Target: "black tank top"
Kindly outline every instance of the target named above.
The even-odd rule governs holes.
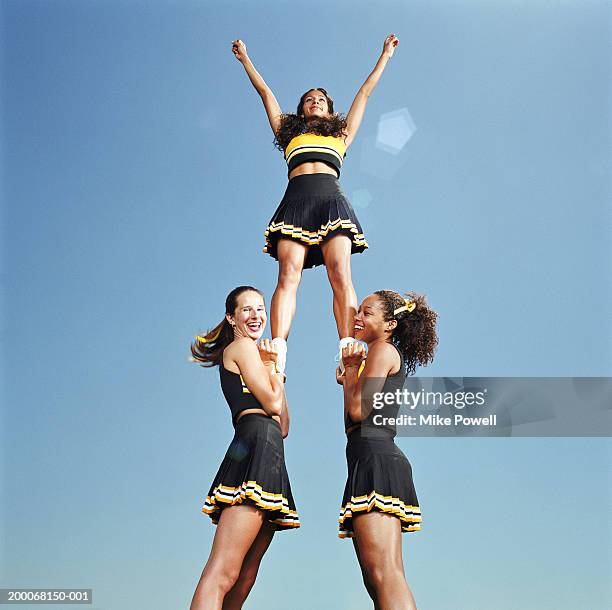
[[[353,421],[347,413],[345,419],[345,432],[352,426],[360,426],[361,428],[382,430],[392,437],[396,436],[397,433],[395,425],[390,425],[374,424],[374,416],[381,416],[384,418],[396,418],[400,407],[399,401],[395,401],[391,404],[385,404],[379,409],[372,409],[366,418],[359,422]],[[400,357],[400,367],[397,373],[388,376],[381,391],[385,393],[389,392],[394,394],[396,390],[403,388],[405,382],[406,376],[404,359],[402,353],[396,345],[392,344],[397,351]],[[390,421],[387,419],[383,419],[380,421]],[[382,418],[376,417],[377,421]]]
[[[221,361],[219,366],[221,387],[225,398],[229,406],[232,417],[232,422],[235,428],[237,416],[242,412],[248,409],[264,409],[259,402],[247,387],[242,377],[239,373],[235,373],[226,369]]]

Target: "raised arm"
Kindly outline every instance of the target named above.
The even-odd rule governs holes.
[[[347,115],[347,135],[346,142],[347,148],[352,142],[361,124],[367,103],[369,97],[376,86],[384,70],[389,59],[393,55],[395,48],[399,43],[399,39],[394,34],[390,34],[384,41],[383,50],[373,70],[367,78],[357,93]]]
[[[275,136],[280,127],[280,117],[282,113],[281,109],[272,91],[255,68],[247,53],[246,45],[239,39],[232,42],[232,51],[237,59],[243,66],[252,84],[262,99],[268,119]]]

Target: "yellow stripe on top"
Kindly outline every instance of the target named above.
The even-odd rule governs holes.
[[[363,360],[360,365],[359,369],[358,370],[358,375],[357,373],[358,378],[360,377],[365,367],[365,360]]]
[[[319,160],[330,163],[335,166],[339,173],[344,158],[346,154],[346,145],[342,137],[322,136],[317,134],[307,133],[295,137],[291,140],[285,150],[285,159],[290,171],[302,162]]]
[[[242,387],[242,392],[250,394],[251,393],[246,384],[241,374],[240,375],[240,379]]]

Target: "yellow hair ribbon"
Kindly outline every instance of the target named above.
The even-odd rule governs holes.
[[[411,312],[415,309],[416,305],[416,302],[408,300],[409,299],[404,299],[405,305],[395,309],[393,313],[394,316],[401,312],[406,311]]]
[[[195,339],[201,343],[211,343],[217,340],[221,332],[221,327],[215,334],[213,337],[208,337],[208,335],[204,336],[204,337],[197,335]]]

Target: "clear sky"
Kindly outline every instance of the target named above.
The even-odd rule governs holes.
[[[187,609],[215,530],[199,509],[233,432],[216,374],[187,362],[190,339],[221,320],[225,296],[236,284],[253,284],[272,296],[277,264],[263,252],[263,230],[284,192],[287,174],[259,99],[229,47],[239,37],[285,111],[293,111],[302,92],[313,86],[326,87],[344,113],[378,57],[386,34],[395,33],[401,42],[369,102],[362,128],[346,157],[340,184],[354,203],[371,249],[353,258],[354,283],[360,298],[379,288],[425,292],[440,316],[438,358],[422,375],[483,376],[608,376],[612,374],[612,287],[610,2],[596,1],[264,2],[58,1],[2,0],[2,217],[3,401],[2,586],[94,588],[94,610]],[[466,610],[603,610],[612,606],[611,444],[609,439],[402,438],[397,441],[411,461],[424,519],[422,532],[403,536],[407,575],[420,608]],[[337,518],[345,477],[341,395],[334,379],[335,332],[329,286],[322,267],[305,272],[290,344],[287,387],[293,426],[286,443],[287,463],[303,527],[276,535],[247,608],[272,610],[369,609],[350,542],[337,539]],[[408,113],[416,129],[398,155],[376,146],[381,118],[392,112]]]

